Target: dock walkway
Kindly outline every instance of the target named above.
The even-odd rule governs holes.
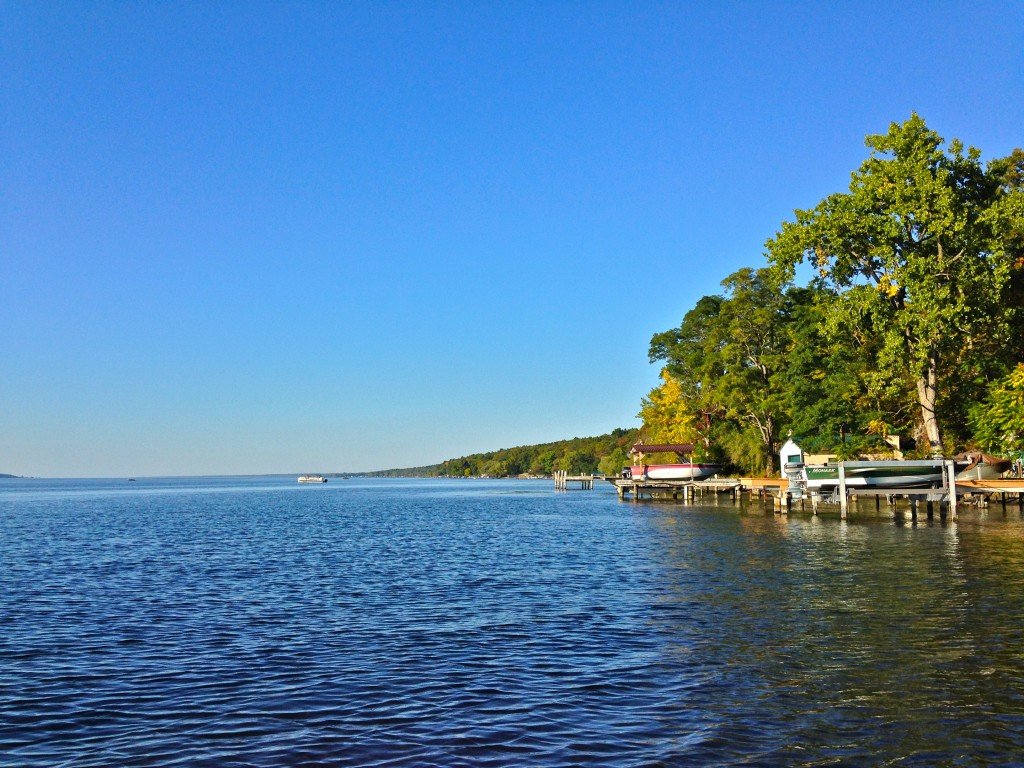
[[[788,480],[781,478],[714,478],[701,481],[679,480],[658,480],[608,477],[604,479],[615,487],[620,500],[690,502],[708,495],[715,497],[727,495],[734,501],[742,501],[744,493],[752,500],[757,497],[764,505],[771,504],[775,511],[784,515],[796,508],[803,510],[809,506],[813,514],[817,514],[820,506],[839,507],[841,518],[846,519],[851,501],[855,503],[860,499],[874,499],[876,511],[881,509],[883,501],[888,508],[897,509],[898,500],[905,499],[915,520],[921,507],[931,517],[937,504],[941,515],[947,513],[954,519],[964,496],[970,497],[975,506],[987,507],[996,496],[1005,511],[1008,502],[1017,504],[1024,515],[1024,477],[993,480],[961,480],[953,478],[951,462],[944,462],[945,470],[942,486],[933,488],[869,488],[844,486],[825,496],[816,494],[801,496],[790,490]],[[562,477],[562,483],[585,481],[587,477]],[[556,476],[556,488],[560,487]]]
[[[680,500],[687,501],[706,494],[728,494],[734,499],[738,499],[743,489],[741,481],[733,478],[714,478],[702,481],[682,480],[663,480],[619,478],[606,478],[615,486],[620,500],[630,497],[636,502],[645,497],[654,500],[664,500],[671,501]]]

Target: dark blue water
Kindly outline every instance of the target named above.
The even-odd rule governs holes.
[[[335,481],[322,486],[300,486],[291,478],[121,481],[0,481],[0,764],[16,766],[275,766],[1020,765],[1024,755],[1024,530],[1018,513],[968,512],[956,523],[897,524],[872,512],[850,518],[779,517],[754,508],[619,503],[609,488],[555,494],[547,481]]]

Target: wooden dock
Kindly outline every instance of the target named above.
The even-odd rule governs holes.
[[[552,476],[554,480],[555,490],[567,490],[578,485],[579,489],[584,490],[592,490],[594,486],[595,474],[585,475],[570,476],[566,471],[556,470]]]
[[[1006,510],[1008,498],[1015,500],[1022,513],[1024,513],[1024,478],[1010,478],[1006,479],[974,480],[956,480],[957,494],[976,496],[981,507],[988,507],[993,497],[997,497],[1003,510]]]
[[[742,501],[747,493],[752,504],[756,498],[766,507],[770,505],[777,513],[786,514],[796,509],[809,509],[815,516],[821,507],[838,507],[841,519],[847,519],[852,501],[855,510],[859,501],[873,498],[876,511],[880,511],[883,503],[898,515],[908,508],[914,520],[922,510],[930,519],[937,509],[941,515],[956,518],[967,497],[974,507],[987,507],[995,497],[1005,510],[1008,503],[1016,503],[1024,515],[1024,477],[994,480],[955,480],[952,461],[943,461],[943,485],[932,488],[880,488],[846,487],[844,471],[841,486],[826,496],[815,494],[800,495],[785,478],[715,478],[703,481],[634,479],[608,477],[604,478],[615,487],[620,500],[642,501],[693,502],[699,498],[727,496],[734,501]],[[580,482],[582,487],[592,487],[593,476],[563,477],[561,483]],[[844,469],[853,463],[844,462]],[[590,486],[582,485],[589,478]],[[921,465],[935,462],[921,461]],[[556,489],[560,480],[556,476]]]
[[[662,480],[618,478],[607,478],[616,488],[620,501],[631,497],[635,502],[645,498],[661,501],[692,501],[698,496],[702,497],[706,494],[728,494],[734,500],[739,499],[743,487],[739,480],[730,478],[698,481],[684,480]]]

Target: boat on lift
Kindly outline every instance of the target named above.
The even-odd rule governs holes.
[[[943,483],[944,464],[940,461],[922,462],[912,461],[881,460],[870,462],[862,461],[844,462],[845,486],[852,488],[922,488],[941,487]],[[801,469],[806,490],[814,491],[831,490],[839,486],[839,467],[837,462],[819,465],[806,465]],[[957,467],[967,466],[958,462]]]
[[[842,462],[845,487],[853,489],[896,489],[941,488],[945,482],[944,474],[947,470],[947,462],[941,459],[911,461],[894,460],[850,461]],[[791,437],[779,452],[783,475],[789,480],[789,486],[796,499],[804,492],[825,496],[835,491],[840,485],[840,462],[814,464],[804,463],[804,453]],[[971,463],[959,455],[953,461],[954,472],[960,473]]]
[[[679,459],[688,459],[694,451],[694,444],[649,444],[636,443],[629,452],[633,458],[633,465],[624,469],[623,474],[626,479],[641,480],[672,480],[695,481],[707,479],[720,472],[724,466],[716,463],[704,463],[682,460],[678,463],[656,464],[648,464],[644,462],[644,456],[659,453],[675,453]]]

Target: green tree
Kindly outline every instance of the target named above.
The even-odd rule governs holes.
[[[906,401],[880,398],[870,392],[866,382],[872,374],[871,357],[874,341],[873,336],[830,326],[826,321],[837,295],[832,291],[813,285],[807,288],[791,288],[788,294],[790,321],[788,325],[789,345],[784,365],[773,383],[786,403],[789,418],[787,425],[803,448],[811,452],[831,452],[854,455],[864,450],[882,448],[881,435],[887,433],[902,433],[906,426]]]
[[[680,442],[694,442],[696,458],[703,460],[719,459],[720,446],[716,445],[716,432],[721,432],[724,426],[724,410],[715,396],[714,385],[722,369],[718,345],[718,327],[724,299],[721,295],[709,295],[701,298],[694,307],[685,314],[679,327],[653,335],[648,353],[650,362],[665,361],[664,372],[679,384],[680,411],[688,414],[686,419],[694,436]],[[638,416],[645,419],[644,435],[652,431],[643,411]]]
[[[975,428],[975,436],[983,448],[989,451],[1006,455],[1024,453],[1024,363],[1017,366],[1006,378],[996,384],[991,390],[986,400],[972,411],[972,418]]]
[[[550,475],[554,471],[557,454],[552,450],[546,450],[538,453],[533,460],[530,466],[529,471],[534,474]]]
[[[713,456],[712,443],[724,448],[734,463],[760,472],[773,466],[780,426],[786,416],[785,400],[775,379],[785,365],[789,342],[790,302],[770,270],[744,268],[724,279],[725,296],[705,296],[686,314],[679,328],[653,336],[649,353],[651,361],[664,360],[669,379],[644,402],[645,428],[661,434],[666,428],[659,420],[675,412],[680,435],[692,435],[708,458]],[[658,406],[668,393],[665,386],[672,381],[678,382],[678,397],[682,404],[673,410]]]
[[[836,291],[837,299],[830,308],[832,327],[874,336],[873,365],[876,374],[867,381],[877,396],[891,398],[893,388],[912,386],[923,434],[933,452],[941,452],[940,409],[954,369],[963,368],[975,347],[1007,335],[1010,323],[1001,302],[1012,281],[1013,261],[1007,238],[1017,225],[1022,208],[1019,193],[1012,193],[981,166],[979,152],[954,141],[944,150],[944,141],[915,114],[902,124],[893,123],[886,134],[867,137],[870,156],[853,175],[848,192],[831,195],[811,210],[797,210],[795,222],[786,222],[767,246],[771,262],[785,279],[791,279],[796,264],[807,259],[817,268],[821,282]]]
[[[727,292],[727,301],[723,302],[715,339],[721,360],[721,374],[715,383],[716,398],[728,418],[739,424],[742,432],[752,432],[762,453],[761,466],[769,470],[775,462],[780,425],[787,418],[785,398],[776,381],[777,375],[784,367],[789,345],[789,308],[783,288],[774,280],[769,270],[744,268],[730,275],[722,283]]]
[[[571,450],[559,460],[559,468],[566,470],[570,475],[591,474],[597,470],[598,465],[598,461],[594,454],[584,450]]]
[[[605,475],[617,475],[621,472],[622,468],[630,463],[630,459],[625,450],[621,447],[617,447],[610,453],[601,458],[598,465],[598,471]]]

